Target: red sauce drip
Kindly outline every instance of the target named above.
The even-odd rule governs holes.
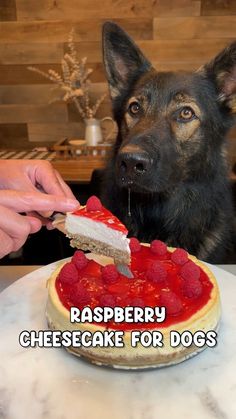
[[[87,210],[86,206],[74,211],[72,215],[77,215],[82,217],[86,217],[97,222],[100,222],[104,224],[110,228],[114,230],[118,230],[126,235],[128,234],[128,231],[124,225],[120,222],[118,218],[117,218],[109,211],[106,208],[102,207],[102,210],[96,211],[87,211]]]
[[[170,260],[171,253],[167,252],[165,256],[159,256],[151,252],[149,247],[142,246],[140,251],[132,255],[131,269],[134,275],[134,279],[129,279],[122,275],[119,275],[119,280],[114,284],[110,285],[105,283],[102,278],[100,265],[93,261],[89,261],[88,266],[79,272],[79,282],[88,290],[91,300],[89,306],[92,308],[100,306],[99,297],[103,294],[109,293],[116,297],[116,306],[126,307],[129,303],[129,299],[140,298],[144,301],[145,305],[151,307],[160,306],[160,294],[161,290],[170,290],[175,293],[181,300],[184,309],[177,315],[167,315],[165,321],[162,323],[155,322],[151,323],[116,323],[112,322],[106,323],[101,323],[101,325],[118,330],[147,329],[161,328],[173,325],[182,321],[186,321],[195,313],[205,306],[209,300],[213,286],[206,273],[200,267],[200,280],[202,284],[203,292],[198,298],[188,298],[183,296],[181,285],[183,280],[180,274],[181,267]],[[168,273],[165,283],[154,283],[146,278],[146,271],[149,265],[156,260],[162,261]],[[69,285],[64,285],[58,276],[56,280],[56,289],[60,300],[65,307],[69,310],[73,305],[70,300],[70,296],[73,291],[73,286]],[[84,308],[80,306],[78,300],[78,308]]]

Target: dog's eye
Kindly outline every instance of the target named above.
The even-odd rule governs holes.
[[[128,109],[128,110],[131,115],[135,115],[139,112],[141,108],[140,104],[136,101],[134,101],[130,103]]]
[[[182,109],[179,114],[179,119],[181,120],[188,121],[194,118],[195,114],[193,110],[191,110],[193,109],[189,107],[186,107],[182,108]]]

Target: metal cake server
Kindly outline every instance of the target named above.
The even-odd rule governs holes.
[[[55,213],[48,219],[52,220],[52,222],[53,226],[66,235],[65,222],[65,215],[61,213]],[[115,262],[118,272],[123,275],[130,279],[134,277],[130,269],[127,264],[117,263]]]

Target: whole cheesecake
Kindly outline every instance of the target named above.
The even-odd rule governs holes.
[[[150,245],[140,244],[137,239],[130,239],[131,259],[130,268],[135,278],[130,279],[120,274],[109,258],[99,256],[92,254],[85,256],[83,252],[76,251],[71,261],[60,265],[51,276],[48,282],[48,298],[46,314],[49,327],[54,330],[90,332],[92,336],[98,331],[122,331],[124,347],[75,347],[69,346],[67,350],[78,356],[84,357],[92,363],[126,369],[134,369],[166,366],[179,363],[203,350],[206,345],[200,347],[194,343],[189,346],[180,344],[174,347],[170,346],[170,335],[172,331],[178,332],[180,336],[187,331],[193,336],[197,332],[207,333],[218,329],[220,317],[220,300],[218,287],[214,276],[208,267],[182,249],[167,248],[165,244],[156,239]],[[166,317],[161,323],[153,322],[117,322],[113,321],[97,323],[70,323],[70,307],[77,307],[81,310],[85,307],[117,307],[164,307],[166,311]],[[147,332],[161,332],[163,339],[163,347],[156,347],[151,344],[147,347],[138,342],[136,346],[131,346],[131,335],[134,331]]]

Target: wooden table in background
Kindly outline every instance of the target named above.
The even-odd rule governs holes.
[[[84,156],[86,157],[81,157],[75,160],[59,160],[51,161],[54,167],[61,175],[66,182],[85,183],[89,183],[91,179],[92,174],[95,169],[99,169],[104,168],[106,163],[106,159],[101,157],[91,156]]]

